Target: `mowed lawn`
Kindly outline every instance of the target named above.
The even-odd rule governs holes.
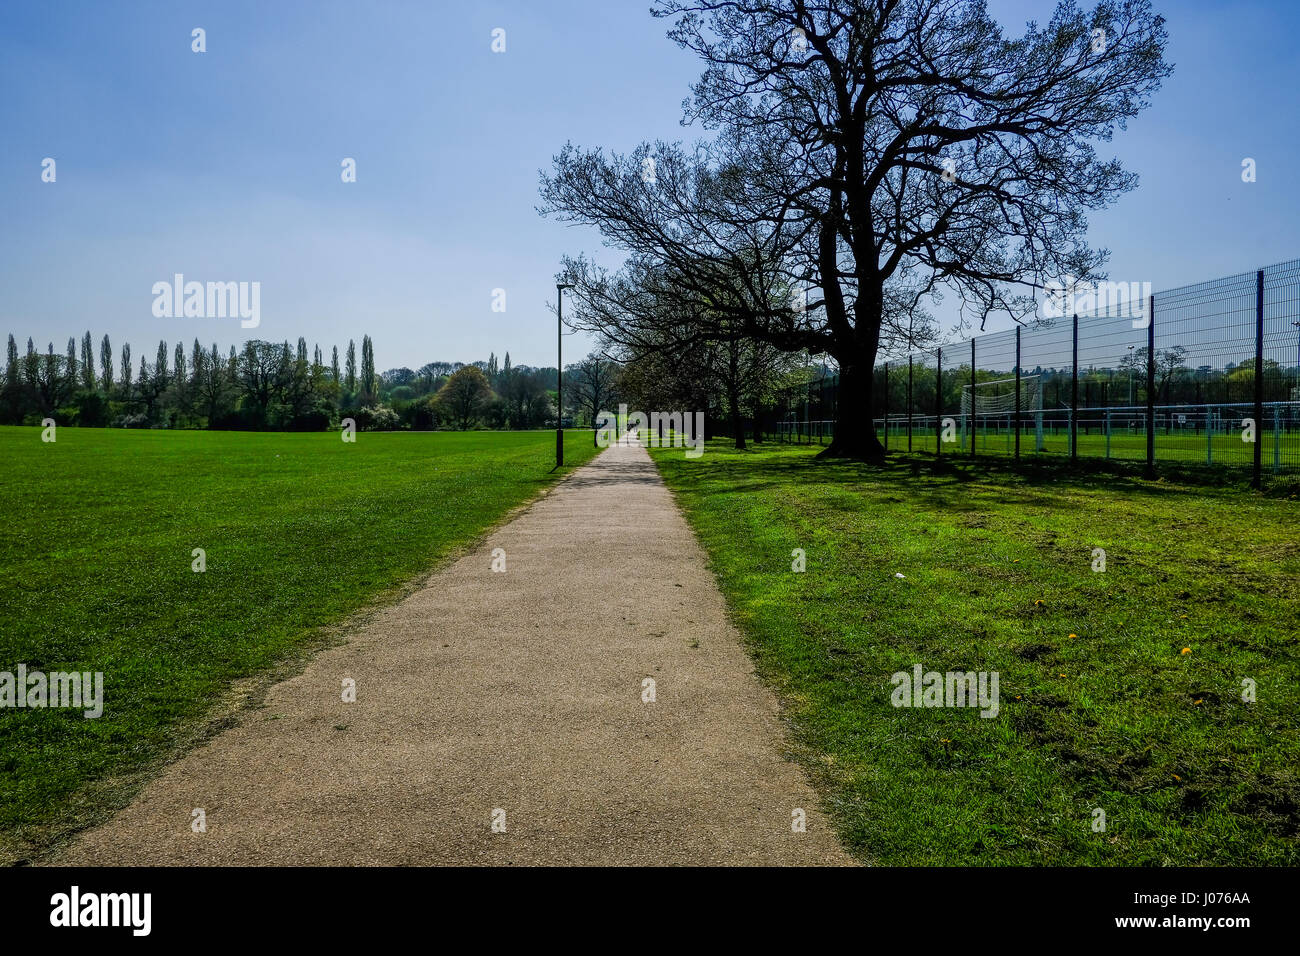
[[[1247,467],[1253,462],[1254,444],[1242,441],[1239,431],[1215,432],[1210,436],[1176,428],[1171,434],[1158,427],[1155,440],[1156,462]],[[1095,422],[1087,429],[1081,427],[1078,436],[1078,456],[1085,460],[1114,459],[1132,462],[1146,462],[1146,437],[1142,431],[1116,426],[1108,442],[1103,430]],[[1293,470],[1300,462],[1300,432],[1285,432],[1275,435],[1271,419],[1266,412],[1266,426],[1259,435],[1262,467],[1265,474],[1271,474],[1275,467]],[[1021,435],[1021,456],[1028,458],[1038,454],[1062,458],[1069,455],[1069,434],[1067,428],[1044,429],[1042,453],[1038,453],[1032,427]],[[1014,456],[1014,429],[980,429],[976,443],[978,455]],[[930,427],[913,429],[913,448],[915,452],[934,452],[936,436],[931,422]],[[891,427],[890,449],[904,452],[907,448],[906,428]],[[962,444],[959,431],[957,441],[944,445],[943,454],[947,456],[969,454],[969,446]]]
[[[741,453],[712,441],[701,459],[687,460],[679,449],[651,453],[703,542],[760,671],[783,695],[799,756],[818,785],[849,849],[882,864],[1297,865],[1300,859],[1300,504],[1288,498],[1116,476],[1013,472],[1005,465],[894,461],[883,468],[815,460],[816,448],[766,445]],[[890,675],[918,664],[928,671],[998,671],[1001,710],[993,719],[967,709],[894,707]],[[806,572],[790,569],[795,548],[806,550]],[[1106,551],[1106,571],[1092,570],[1095,548]],[[1255,703],[1242,702],[1245,680],[1253,682]]]
[[[349,445],[337,434],[271,434],[59,429],[56,443],[42,443],[40,428],[0,428],[0,495],[5,503],[0,539],[0,671],[103,671],[105,710],[97,720],[72,710],[0,709],[0,864],[26,859],[128,799],[139,778],[200,733],[235,680],[268,672],[319,640],[322,627],[335,624],[382,594],[427,570],[554,481],[554,432],[362,433]],[[590,431],[566,435],[566,471],[594,454]],[[194,548],[206,551],[206,572],[192,571]]]

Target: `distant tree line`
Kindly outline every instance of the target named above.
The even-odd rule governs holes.
[[[554,426],[556,416],[555,369],[512,365],[508,352],[501,363],[494,354],[473,364],[434,361],[413,370],[405,367],[376,372],[372,338],[363,335],[359,348],[351,339],[342,353],[335,345],[327,357],[319,345],[252,340],[223,352],[217,344],[159,342],[156,352],[134,356],[129,342],[115,350],[108,334],[97,343],[88,330],[79,342],[69,337],[65,351],[56,351],[52,341],[42,353],[29,338],[23,351],[10,333],[0,390],[0,424],[38,424],[46,417],[66,426],[311,431],[337,427],[343,418],[352,418],[364,430],[493,428],[526,429]],[[610,396],[616,369],[611,361],[593,356],[566,369],[565,404],[578,414],[562,413],[564,422],[590,424]]]

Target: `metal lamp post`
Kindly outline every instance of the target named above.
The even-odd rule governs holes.
[[[557,397],[556,468],[563,466],[562,394],[562,312],[563,290],[575,288],[572,284],[557,283]]]

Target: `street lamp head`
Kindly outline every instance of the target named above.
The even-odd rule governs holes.
[[[557,290],[562,291],[567,289],[571,289],[576,288],[574,284],[557,283]]]

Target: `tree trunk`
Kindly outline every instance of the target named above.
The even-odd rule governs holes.
[[[742,450],[746,448],[744,425],[740,402],[740,382],[739,359],[740,347],[738,337],[732,337],[728,345],[728,374],[726,384],[728,399],[732,437],[734,438],[734,448]]]
[[[738,389],[733,386],[728,388],[728,394],[731,428],[731,432],[735,442],[735,449],[745,450],[746,443],[743,419],[740,407]]]
[[[742,450],[747,449],[743,419],[738,408],[733,405],[731,412],[731,430],[735,440],[734,448]]]
[[[835,435],[831,443],[819,456],[855,459],[882,463],[886,454],[877,436],[871,414],[873,396],[874,378],[871,362],[862,366],[841,361],[836,408]]]

